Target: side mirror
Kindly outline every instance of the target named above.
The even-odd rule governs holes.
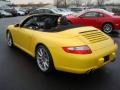
[[[16,24],[13,26],[18,27],[20,26],[20,24]]]
[[[79,18],[83,18],[83,16],[79,16]]]
[[[99,14],[98,17],[104,17],[104,15],[103,14]]]

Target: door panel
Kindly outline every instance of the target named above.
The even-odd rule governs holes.
[[[14,41],[15,43],[22,48],[28,51],[29,51],[32,43],[31,44],[32,40],[33,30],[28,29],[24,28],[21,28],[19,27],[15,29],[14,32],[14,38],[15,36]]]
[[[33,34],[35,30],[32,28],[36,27],[38,18],[39,17],[35,16],[34,17],[32,16],[30,17],[29,17],[23,21],[20,25],[20,27],[16,27],[14,31],[14,35],[16,38],[15,39],[15,43],[20,47],[29,53],[30,53],[30,50],[32,42]]]
[[[80,16],[76,21],[76,23],[81,25],[86,26],[83,16],[82,19]]]
[[[84,21],[86,26],[97,26],[98,20],[98,18],[83,18],[83,22]]]
[[[97,28],[99,27],[100,23],[100,19],[101,17],[99,12],[88,12],[86,13],[82,15],[81,15],[80,19],[82,20],[79,22],[84,24],[82,25],[89,26],[93,26]]]

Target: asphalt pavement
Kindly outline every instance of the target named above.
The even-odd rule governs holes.
[[[103,68],[89,74],[83,75],[74,74],[57,71],[52,73],[53,74],[44,74],[41,72],[39,70],[34,59],[30,56],[25,53],[19,49],[18,48],[12,49],[9,48],[6,43],[5,36],[5,32],[8,25],[18,23],[25,17],[12,17],[10,18],[0,18],[0,90],[120,90],[120,46],[118,49],[118,54],[115,62],[108,64]],[[118,37],[118,33],[114,33],[112,36],[113,40],[114,38],[118,45],[119,47],[120,45],[120,37]]]

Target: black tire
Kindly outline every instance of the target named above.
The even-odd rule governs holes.
[[[67,23],[70,25],[72,25],[72,22],[68,20]]]
[[[102,28],[102,31],[108,34],[109,34],[113,31],[114,27],[113,26],[111,23],[105,23]]]
[[[11,33],[8,31],[6,37],[8,46],[12,48],[13,46],[14,48],[13,39]]]
[[[51,55],[48,49],[43,45],[38,45],[36,49],[36,53],[35,57],[37,62],[37,64],[40,70],[41,71],[45,73],[49,73],[55,70],[54,67],[53,60]]]
[[[5,18],[5,15],[1,15],[1,18]]]

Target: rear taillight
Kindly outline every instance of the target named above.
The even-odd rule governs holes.
[[[84,46],[79,46],[67,47],[63,47],[64,51],[68,53],[79,54],[91,54],[92,52],[90,48],[86,45],[82,45]]]

